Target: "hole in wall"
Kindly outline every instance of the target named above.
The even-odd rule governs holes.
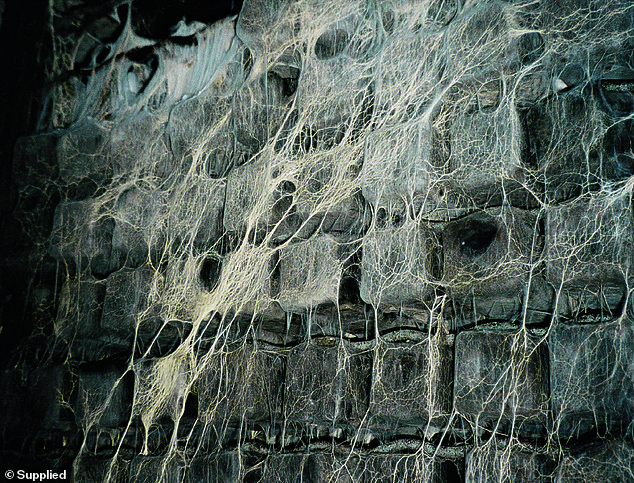
[[[494,219],[484,214],[476,214],[469,218],[462,221],[456,232],[456,241],[462,254],[469,257],[476,257],[484,254],[495,241],[498,231],[498,226]]]
[[[290,97],[296,92],[298,84],[299,71],[297,71],[297,77],[283,77],[278,73],[270,70],[267,74],[267,81],[269,84],[269,86],[273,86],[285,97]]]
[[[203,286],[206,290],[211,291],[217,286],[220,276],[222,265],[221,260],[215,257],[209,257],[204,260],[201,266],[200,273],[200,280]]]
[[[360,290],[358,280],[361,280],[361,268],[362,253],[359,247],[352,255],[346,264],[339,287],[338,299],[340,304],[348,303],[357,305],[363,303],[360,294]]]
[[[339,288],[339,303],[359,304],[361,303],[360,292],[358,281],[354,277],[350,276],[344,276],[341,281]]]
[[[280,253],[277,249],[272,255],[271,262],[271,274],[270,278],[271,284],[271,294],[275,297],[279,296],[281,289],[281,274],[280,257]]]
[[[388,34],[392,34],[394,30],[395,26],[395,17],[392,11],[389,10],[382,13],[382,17],[381,19],[384,31]]]
[[[442,243],[441,241],[433,247],[430,254],[429,269],[430,274],[433,279],[437,280],[441,280],[443,276],[444,270],[444,254],[442,248]]]
[[[189,392],[186,398],[184,406],[184,411],[183,415],[190,418],[195,419],[198,417],[198,395],[193,392]]]
[[[344,52],[349,43],[349,37],[347,32],[342,29],[335,29],[321,35],[317,40],[315,47],[315,54],[318,59],[323,60],[334,58]]]
[[[378,227],[383,228],[387,226],[387,218],[388,220],[387,210],[383,207],[381,207],[377,210],[376,215],[376,222]]]
[[[111,50],[110,46],[105,45],[99,52],[96,56],[95,59],[95,64],[98,64],[97,65],[102,63],[107,59],[110,54]]]
[[[123,25],[126,23],[128,16],[129,9],[129,5],[127,3],[123,3],[125,4],[119,5],[116,9],[116,13],[118,18],[121,25]]]
[[[131,10],[131,22],[134,32],[140,36],[155,39],[165,39],[171,36],[173,27],[182,20],[188,23],[195,21],[210,24],[239,13],[242,8],[243,0],[216,0],[209,2],[162,0],[133,0]]]
[[[545,45],[543,37],[540,32],[529,32],[522,35],[516,40],[520,58],[520,62],[524,65],[528,65],[534,63],[540,58],[544,51],[544,45]]]
[[[253,64],[254,63],[252,54],[250,50],[251,49],[246,48],[243,52],[242,61],[243,70],[244,74],[244,78],[248,78],[252,70]]]

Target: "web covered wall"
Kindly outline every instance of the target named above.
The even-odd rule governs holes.
[[[55,283],[38,285],[28,306],[46,339],[2,375],[4,423],[4,456],[71,465],[76,481],[311,481],[633,481],[634,328],[630,292],[634,246],[633,188],[634,8],[628,1],[378,0],[374,1],[246,0],[239,14],[212,24],[182,21],[166,39],[142,38],[133,6],[124,3],[103,16],[112,24],[111,37],[54,34],[54,69],[67,73],[50,92],[37,134],[18,140],[12,173],[22,195],[16,209]],[[22,401],[33,401],[35,423],[23,421]],[[66,3],[52,6],[51,17],[64,15]]]

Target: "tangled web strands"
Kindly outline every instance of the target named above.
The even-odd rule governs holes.
[[[70,80],[72,96],[55,89],[50,127],[64,127],[56,144],[61,183],[70,186],[92,178],[101,188],[86,198],[65,200],[57,207],[49,251],[67,272],[56,324],[59,339],[68,342],[71,359],[75,342],[91,337],[131,352],[123,370],[110,373],[112,390],[91,392],[93,377],[81,374],[76,414],[86,437],[75,467],[95,460],[89,436],[99,428],[115,433],[106,466],[110,482],[125,472],[140,481],[152,475],[192,482],[215,470],[218,481],[285,481],[300,472],[311,481],[502,481],[535,481],[553,474],[563,479],[632,478],[634,451],[631,446],[633,327],[628,314],[634,230],[632,207],[634,80],[634,7],[627,1],[378,0],[374,1],[247,0],[238,16],[211,25],[182,23],[172,38],[158,42],[136,36],[129,21],[106,55],[89,61],[90,78]],[[140,430],[142,445],[137,447],[114,429]],[[101,318],[81,305],[89,293],[100,301]],[[593,434],[608,435],[579,452],[574,445]],[[58,65],[74,64],[60,49]]]

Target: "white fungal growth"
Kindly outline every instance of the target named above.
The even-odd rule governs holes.
[[[75,120],[97,122],[110,133],[103,149],[112,181],[95,194],[92,223],[78,224],[77,237],[65,237],[51,253],[88,257],[79,246],[99,222],[111,222],[112,271],[145,269],[134,294],[113,288],[112,273],[106,296],[124,306],[103,324],[135,344],[128,368],[136,375],[132,423],[139,420],[145,431],[144,449],[149,454],[148,435],[168,417],[174,427],[161,451],[167,463],[231,448],[275,454],[259,466],[265,482],[280,477],[274,461],[297,457],[303,465],[313,447],[320,468],[335,481],[344,474],[366,474],[366,481],[383,481],[380,454],[410,453],[393,465],[407,465],[402,481],[433,481],[447,462],[461,461],[468,444],[466,481],[512,481],[512,468],[526,466],[526,482],[544,469],[542,458],[574,458],[562,449],[587,420],[602,420],[613,401],[624,414],[631,409],[631,399],[604,399],[575,382],[599,360],[619,374],[632,354],[617,347],[632,332],[625,316],[632,279],[632,111],[631,79],[617,78],[611,66],[634,63],[631,2],[409,0],[269,2],[246,0],[241,15],[208,26],[180,21],[171,40],[141,39],[127,26],[76,99]],[[588,335],[580,328],[575,340],[590,342],[570,361],[565,348],[547,352],[556,327],[581,320],[612,321],[615,330]],[[576,397],[585,398],[589,413],[570,427],[567,406]],[[569,374],[569,386],[550,386],[549,365]],[[603,380],[610,395],[619,379],[605,371]],[[548,419],[551,394],[559,403],[554,424]],[[341,440],[352,449],[344,459],[335,459]],[[392,429],[404,440],[381,440]],[[321,458],[334,457],[334,468],[326,470]],[[187,395],[198,395],[198,407],[192,410]]]

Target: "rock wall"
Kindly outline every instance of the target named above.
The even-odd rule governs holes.
[[[634,130],[634,7],[626,0],[371,0],[245,0],[237,16],[170,23],[146,2],[110,2],[98,9],[76,2],[52,1],[54,69],[60,73],[43,106],[36,135],[21,138],[15,147],[11,182],[19,194],[12,215],[28,245],[33,273],[22,319],[32,327],[1,373],[1,457],[10,468],[69,468],[76,481],[149,482],[335,482],[634,481],[634,325],[631,296],[634,243]]]

